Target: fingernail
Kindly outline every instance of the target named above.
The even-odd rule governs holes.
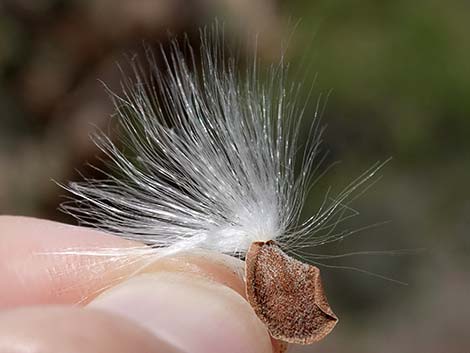
[[[221,352],[230,353],[240,352],[249,353],[265,353],[272,352],[272,345],[267,331],[246,300],[233,290],[219,283],[195,276],[191,276],[183,273],[159,272],[160,273],[145,274],[132,278],[118,286],[111,289],[96,298],[89,306],[121,315],[133,321],[146,328],[161,339],[184,352],[193,353]]]

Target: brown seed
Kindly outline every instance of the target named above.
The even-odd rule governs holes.
[[[328,303],[322,287],[320,272],[317,267],[300,262],[286,255],[274,241],[252,243],[246,257],[246,290],[248,300],[258,316],[267,327],[273,337],[290,343],[309,344],[320,340],[330,333],[338,321],[338,319],[331,309]]]

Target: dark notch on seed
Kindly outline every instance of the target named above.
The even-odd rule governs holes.
[[[258,316],[267,327],[273,337],[290,343],[309,344],[320,340],[330,333],[338,321],[338,319],[328,304],[321,282],[320,271],[317,267],[300,262],[286,255],[274,241],[252,243],[246,257],[246,290],[248,300]]]

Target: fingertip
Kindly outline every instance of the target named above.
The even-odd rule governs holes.
[[[189,353],[222,352],[271,353],[273,348],[269,334],[246,300],[232,289],[215,281],[181,272],[157,272],[150,274],[145,274],[134,277],[102,294],[91,303],[89,307],[114,313],[132,320],[183,351]]]
[[[167,299],[157,300],[154,291],[159,291],[163,298],[173,299],[173,309],[181,314],[173,315],[187,328],[179,333],[179,324],[173,327],[179,340],[184,341],[185,332],[189,332],[198,327],[200,335],[195,337],[194,346],[207,351],[242,352],[279,352],[279,346],[276,341],[272,344],[268,332],[245,299],[244,262],[229,256],[211,253],[187,253],[169,258],[162,258],[143,269],[142,263],[136,262],[103,261],[99,258],[85,255],[45,256],[35,256],[39,252],[46,253],[71,248],[88,250],[92,248],[130,248],[139,244],[92,230],[43,220],[20,217],[0,216],[0,286],[6,289],[0,293],[0,309],[22,305],[49,304],[74,304],[86,298],[91,299],[106,288],[135,275],[136,271],[154,274],[159,277],[149,281],[143,294],[150,299],[149,313],[163,320],[165,309],[169,318],[172,310],[164,305]],[[121,312],[117,309],[110,309],[114,313],[133,316],[132,311],[123,306]],[[215,324],[201,325],[199,317],[213,317]],[[202,312],[194,312],[189,316],[180,310],[186,307],[189,313],[191,308],[199,308]],[[122,291],[123,286],[119,285],[110,292]],[[196,301],[191,301],[190,293],[195,293]],[[179,280],[172,280],[177,275],[181,276]],[[130,303],[137,303],[129,296]],[[213,346],[208,349],[205,344]]]
[[[137,243],[102,233],[92,229],[68,225],[50,221],[26,217],[12,216],[0,216],[0,289],[0,309],[10,308],[18,306],[45,304],[75,304],[96,293],[102,288],[110,285],[135,269],[131,265],[123,266],[122,261],[103,261],[101,257],[81,255],[60,255],[60,252],[69,249],[82,250],[110,248],[124,248],[135,247]]]
[[[69,307],[36,307],[11,310],[0,314],[0,352],[19,353],[84,353],[102,353],[106,352],[121,353],[133,352],[148,353],[184,353],[136,324],[121,317],[106,312],[95,310],[86,310]]]

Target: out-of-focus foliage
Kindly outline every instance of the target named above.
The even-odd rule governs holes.
[[[14,213],[65,220],[56,208],[64,192],[50,180],[66,181],[77,177],[75,169],[91,174],[84,162],[96,162],[97,152],[87,136],[96,126],[107,130],[112,107],[100,81],[119,91],[120,74],[115,62],[125,63],[127,55],[142,51],[142,40],[152,43],[166,38],[166,31],[194,33],[199,24],[211,23],[214,15],[228,20],[231,31],[262,32],[258,45],[263,58],[275,57],[277,39],[292,32],[288,19],[302,19],[290,38],[287,56],[308,86],[311,81],[316,80],[310,113],[313,118],[317,94],[331,92],[323,120],[327,126],[326,145],[330,151],[328,161],[344,161],[323,177],[310,195],[305,212],[312,214],[330,184],[336,192],[378,160],[394,157],[381,171],[383,178],[351,206],[361,213],[351,221],[339,226],[355,229],[385,221],[390,222],[355,234],[341,242],[311,251],[322,254],[387,249],[425,249],[405,256],[365,255],[323,261],[329,264],[355,267],[386,275],[410,284],[403,286],[352,271],[324,267],[322,271],[331,305],[340,317],[340,324],[332,335],[317,345],[299,350],[303,352],[449,352],[462,353],[469,349],[470,306],[466,303],[470,287],[470,189],[467,184],[470,176],[470,24],[470,3],[463,1],[397,1],[391,2],[334,0],[250,1],[98,0],[94,1],[28,0],[2,0],[0,6],[0,213]]]
[[[463,152],[468,158],[470,142],[467,134],[470,129],[470,100],[468,96],[470,89],[470,42],[468,38],[469,25],[467,19],[470,7],[467,2],[453,1],[445,4],[435,0],[409,2],[403,1],[384,3],[369,1],[356,2],[352,1],[297,1],[286,3],[286,7],[303,18],[297,38],[303,43],[313,41],[308,55],[313,59],[315,71],[320,72],[320,83],[333,86],[337,104],[333,107],[345,111],[339,118],[346,118],[341,123],[352,129],[358,129],[350,126],[358,121],[352,117],[363,117],[379,128],[382,142],[378,153],[391,149],[403,157],[399,160],[405,163],[435,163],[436,159],[453,157],[449,152],[454,152],[457,160]]]

